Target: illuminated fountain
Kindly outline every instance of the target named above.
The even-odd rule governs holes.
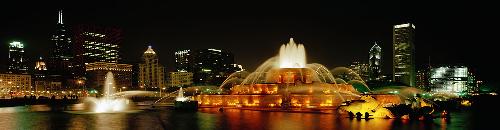
[[[183,87],[181,87],[178,92],[178,96],[176,97],[175,101],[180,101],[181,102],[189,100],[188,99],[188,97],[184,97],[184,92],[182,88]]]
[[[259,108],[308,109],[333,109],[341,105],[343,102],[360,98],[360,93],[354,89],[351,85],[342,83],[343,84],[336,83],[335,79],[328,69],[322,65],[317,63],[306,64],[306,55],[304,46],[301,44],[296,44],[291,37],[289,43],[282,45],[278,55],[269,59],[262,64],[252,73],[240,72],[234,73],[225,80],[219,88],[226,94],[220,95],[200,95],[195,98],[202,107],[222,107]]]
[[[104,93],[104,97],[100,98],[88,97],[85,100],[85,105],[91,114],[92,113],[115,113],[128,111],[130,105],[132,105],[130,101],[126,98],[115,96],[115,85],[113,75],[111,72],[108,72],[106,76],[105,84],[103,89]]]
[[[299,111],[336,110],[341,114],[347,115],[347,112],[354,112],[367,113],[375,117],[393,118],[400,115],[394,115],[389,108],[399,104],[404,104],[409,97],[402,97],[402,95],[391,93],[373,93],[363,81],[360,76],[350,69],[343,67],[337,67],[331,71],[321,64],[315,63],[311,63],[307,64],[306,60],[305,47],[301,44],[296,44],[291,37],[289,43],[281,46],[280,51],[278,55],[269,59],[263,63],[253,72],[249,73],[244,71],[231,74],[221,85],[219,88],[222,94],[213,95],[207,94],[195,96],[201,108],[202,107],[228,107],[245,109],[266,110],[282,110],[286,111],[290,110]],[[425,106],[425,101],[417,99],[415,102],[420,104],[414,106]]]

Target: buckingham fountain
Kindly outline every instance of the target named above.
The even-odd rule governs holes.
[[[253,72],[237,72],[230,75],[222,84],[219,89],[224,94],[209,95],[211,94],[197,95],[194,99],[198,101],[200,107],[218,107],[242,109],[267,110],[292,111],[308,111],[337,110],[342,113],[351,112],[355,112],[368,113],[374,117],[385,117],[394,118],[393,114],[385,107],[392,104],[399,104],[405,101],[399,95],[391,94],[366,94],[360,91],[351,84],[344,82],[338,82],[340,78],[335,78],[329,70],[323,65],[316,63],[307,63],[305,47],[301,44],[295,43],[292,37],[287,44],[282,45],[278,55],[269,59],[262,64]],[[357,81],[361,83],[365,90],[371,90],[361,81]]]

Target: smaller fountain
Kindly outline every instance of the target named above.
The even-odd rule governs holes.
[[[192,110],[196,111],[198,108],[198,101],[189,100],[191,99],[188,97],[184,97],[184,92],[182,88],[183,87],[181,87],[178,92],[178,95],[175,100],[174,104],[174,108],[177,110]]]
[[[183,102],[188,100],[188,98],[183,96],[183,92],[184,94],[182,87],[181,87],[178,92],[178,96],[176,97],[175,101],[178,101]]]

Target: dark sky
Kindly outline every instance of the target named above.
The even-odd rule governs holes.
[[[164,2],[85,1],[78,3],[68,3],[48,2],[44,1],[7,3],[2,0],[0,10],[0,53],[1,59],[7,59],[7,46],[10,41],[17,40],[25,42],[27,56],[32,59],[40,55],[46,57],[52,44],[49,40],[57,21],[57,9],[64,8],[64,23],[68,26],[79,24],[93,24],[119,27],[123,29],[124,38],[121,46],[124,62],[139,61],[142,54],[150,43],[169,70],[173,70],[173,54],[175,50],[188,49],[213,48],[229,50],[235,54],[236,62],[253,71],[257,66],[268,58],[276,55],[281,44],[286,43],[290,37],[294,37],[295,41],[305,45],[308,61],[320,63],[330,68],[345,66],[356,59],[360,61],[367,61],[369,49],[375,41],[379,41],[384,52],[385,65],[384,73],[392,73],[389,69],[392,62],[390,58],[392,54],[392,25],[410,22],[416,24],[416,46],[417,64],[427,64],[429,55],[433,64],[459,64],[468,65],[475,68],[480,79],[495,82],[496,75],[499,71],[492,62],[498,59],[494,50],[495,34],[489,32],[499,30],[493,27],[498,23],[498,16],[490,5],[495,5],[490,3],[471,3],[467,1],[431,2],[427,3],[417,2],[392,2],[376,3],[380,1],[364,2],[282,2],[278,3],[262,2],[242,2],[238,3],[218,2],[194,2],[190,3]]]

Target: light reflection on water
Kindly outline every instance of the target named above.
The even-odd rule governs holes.
[[[470,119],[470,113],[454,113],[451,120],[436,119],[432,121],[413,121],[394,119],[378,119],[364,120],[351,119],[340,117],[334,114],[302,113],[269,112],[231,109],[225,109],[222,113],[215,109],[204,108],[196,112],[181,112],[167,109],[145,110],[135,113],[86,114],[74,114],[61,111],[61,108],[55,109],[42,105],[36,105],[34,106],[10,107],[0,108],[0,123],[1,129],[98,129],[96,130],[105,129],[188,129],[192,130],[201,129],[256,129],[285,130],[332,129],[341,130],[345,129],[368,130],[401,129],[465,129],[472,126],[466,122]],[[67,107],[70,109],[75,107]]]

